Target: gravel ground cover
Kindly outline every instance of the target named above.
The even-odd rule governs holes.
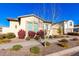
[[[22,49],[18,51],[14,51],[9,49],[0,49],[0,56],[44,56],[48,54],[54,53],[60,51],[70,48],[77,46],[79,46],[79,44],[76,43],[79,42],[79,40],[76,41],[68,40],[68,43],[69,47],[68,48],[64,48],[60,46],[57,45],[56,42],[51,42],[50,41],[51,45],[47,47],[45,47],[40,44],[34,46],[38,46],[40,49],[40,53],[38,54],[34,54],[30,52],[30,47],[32,46],[23,46],[23,48]],[[17,42],[21,42],[21,40],[17,40]],[[16,39],[15,41],[13,41],[11,42],[16,43]],[[23,42],[26,40],[22,41]],[[73,36],[73,38],[74,38],[74,37]],[[78,38],[79,38],[79,37],[78,36]]]

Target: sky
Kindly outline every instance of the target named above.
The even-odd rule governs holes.
[[[75,3],[77,4],[73,3],[75,4],[71,3],[73,4],[69,3],[0,3],[0,24],[1,28],[3,26],[9,26],[9,22],[7,20],[8,17],[13,18],[17,18],[18,16],[25,15],[34,14],[44,19],[44,20],[51,21],[55,23],[65,20],[73,20],[74,22],[74,24],[79,24],[79,4]],[[54,14],[55,16],[53,19]]]

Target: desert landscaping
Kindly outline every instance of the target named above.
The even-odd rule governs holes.
[[[78,34],[75,34],[71,33],[70,35],[70,33],[67,35],[58,35],[46,36],[46,34],[43,34],[45,33],[41,30],[35,34],[35,33],[31,31],[27,34],[29,34],[28,37],[24,38],[25,36],[24,32],[25,33],[22,29],[19,34],[18,32],[18,37],[16,37],[14,33],[1,34],[0,37],[0,56],[44,56],[49,54],[54,53],[65,50],[71,48],[78,46],[79,46],[79,38]]]

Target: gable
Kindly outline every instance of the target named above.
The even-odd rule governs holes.
[[[38,18],[34,16],[29,16],[31,17],[24,17],[20,19],[21,23],[24,22],[22,23],[26,22],[30,22],[39,23],[43,23],[43,21]]]

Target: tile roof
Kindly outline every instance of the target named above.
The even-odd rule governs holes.
[[[46,23],[52,23],[52,22],[44,20],[44,19],[34,14],[31,14],[27,15],[20,16],[17,18],[21,18],[33,16],[41,20]]]
[[[18,20],[11,18],[7,18],[8,21],[17,21],[18,23]]]

